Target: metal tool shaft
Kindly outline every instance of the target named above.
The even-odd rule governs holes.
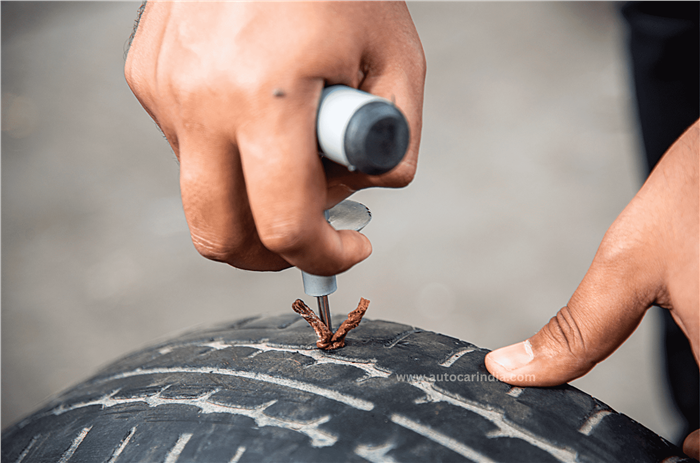
[[[371,219],[371,213],[364,205],[350,200],[345,200],[328,210],[324,211],[325,219],[337,230],[351,230],[360,231],[368,224]],[[318,306],[318,312],[320,320],[332,331],[331,315],[328,296],[337,290],[336,276],[322,276],[310,274],[302,271],[302,276],[304,287],[304,292],[310,296],[316,297]]]
[[[317,299],[319,314],[321,320],[332,332],[331,317],[330,309],[329,304],[328,297],[329,296],[326,295],[317,297]]]

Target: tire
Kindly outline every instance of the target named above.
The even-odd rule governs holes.
[[[197,331],[127,357],[111,365],[91,379],[67,391],[40,410],[7,429],[2,436],[2,462],[120,462],[322,462],[463,461],[544,462],[567,461],[590,462],[689,462],[680,449],[631,419],[573,387],[515,388],[492,378],[483,366],[486,350],[457,339],[395,323],[368,319],[348,335],[345,348],[327,352],[315,348],[315,333],[297,314],[253,318],[213,329]]]

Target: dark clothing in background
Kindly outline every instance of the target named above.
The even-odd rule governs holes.
[[[628,2],[622,8],[622,14],[629,26],[629,47],[632,75],[634,82],[639,120],[647,164],[647,176],[665,152],[682,133],[700,117],[700,34],[699,30],[700,2]],[[683,433],[676,442],[682,444],[683,438],[690,432],[700,427],[700,394],[698,366],[695,360],[688,340],[673,320],[668,310],[656,309],[662,311],[663,329],[664,362],[670,391],[674,402],[685,419]]]
[[[629,46],[639,119],[647,161],[648,174],[668,148],[689,126],[699,118],[700,92],[699,59],[700,53],[700,38],[698,28],[700,2],[630,2],[623,7],[622,12],[629,25]]]

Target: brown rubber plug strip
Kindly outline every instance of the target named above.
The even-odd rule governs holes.
[[[316,333],[319,338],[316,344],[319,349],[330,350],[340,348],[345,345],[344,339],[349,331],[357,327],[360,323],[369,305],[370,301],[361,297],[357,308],[349,313],[347,319],[343,322],[334,334],[303,301],[298,298],[292,305],[292,309],[299,314],[309,323]]]

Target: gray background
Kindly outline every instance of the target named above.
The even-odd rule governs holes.
[[[642,183],[638,141],[626,65],[623,25],[611,3],[409,3],[428,59],[422,150],[417,177],[407,189],[362,191],[354,197],[368,205],[375,217],[366,230],[375,254],[339,278],[339,291],[330,298],[336,317],[353,309],[361,295],[372,301],[368,317],[398,321],[455,336],[492,349],[528,338],[565,304],[586,271],[605,231]],[[297,269],[275,273],[246,273],[199,257],[191,243],[179,200],[178,167],[165,141],[128,89],[123,77],[123,49],[139,4],[121,3],[3,3],[2,17],[2,427],[7,426],[60,391],[90,376],[97,368],[129,352],[197,326],[213,324],[259,313],[289,311],[292,300],[304,296]],[[666,437],[676,437],[676,421],[660,380],[656,314],[650,314],[631,339],[608,360],[574,384]]]

